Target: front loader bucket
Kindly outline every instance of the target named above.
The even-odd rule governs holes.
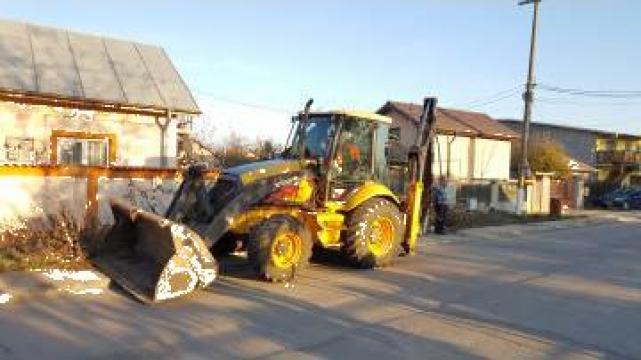
[[[115,222],[106,237],[100,252],[92,259],[96,266],[119,285],[143,302],[150,303],[171,299],[192,292],[198,287],[205,287],[211,284],[217,276],[218,265],[200,236],[183,225],[171,221],[154,214],[140,210],[122,201],[110,200]]]

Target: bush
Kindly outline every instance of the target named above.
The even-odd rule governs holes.
[[[532,139],[528,148],[528,160],[530,167],[533,172],[553,172],[555,178],[559,179],[566,178],[571,174],[569,167],[569,163],[570,159],[564,148],[558,143],[551,139],[542,138],[544,139]],[[520,163],[521,153],[521,148],[520,143],[513,143],[512,158],[511,160],[513,169],[517,169]]]
[[[87,267],[87,262],[85,252],[82,242],[82,228],[69,211],[63,210],[58,213],[39,218],[26,219],[17,222],[9,229],[0,230],[0,271],[36,269],[55,266],[57,268],[72,268]]]

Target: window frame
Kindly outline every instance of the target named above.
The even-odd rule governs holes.
[[[104,165],[91,165],[75,164],[73,165],[86,166],[93,166],[108,167],[115,164],[117,152],[117,139],[115,134],[109,133],[98,133],[78,131],[58,130],[53,130],[50,139],[50,145],[51,149],[50,160],[51,164],[57,165],[59,164],[58,153],[58,147],[59,139],[64,138],[68,138],[75,139],[80,141],[85,140],[100,140],[107,141],[107,163]]]
[[[367,138],[369,141],[369,148],[367,152],[368,160],[368,175],[367,179],[362,179],[352,180],[340,177],[340,174],[335,174],[332,169],[331,181],[335,184],[360,183],[368,181],[371,181],[375,174],[375,169],[376,155],[374,150],[376,142],[376,123],[372,122],[367,124],[368,130]],[[339,132],[336,137],[336,142],[331,154],[331,162],[335,161],[340,144],[340,139],[345,129],[345,122],[352,120],[355,121],[363,121],[347,116],[343,116],[341,120],[341,125],[339,129]]]

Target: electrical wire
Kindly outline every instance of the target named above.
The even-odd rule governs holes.
[[[205,92],[198,89],[194,89],[194,92],[199,95],[205,96],[216,100],[229,103],[261,110],[263,110],[291,115],[296,112],[287,109],[269,106],[264,105],[260,104],[250,103],[243,101],[233,99],[216,95],[211,93]]]
[[[577,96],[596,97],[611,98],[626,99],[641,98],[641,91],[637,90],[590,90],[571,88],[565,88],[544,84],[537,84],[537,88],[542,90],[570,96]]]
[[[472,107],[481,106],[492,103],[496,101],[500,101],[508,97],[520,92],[520,87],[516,86],[496,93],[488,97],[478,98],[477,99],[462,105],[461,107],[465,108]]]
[[[587,106],[641,106],[641,99],[636,100],[630,99],[624,102],[620,101],[616,102],[596,101],[585,98],[582,102],[581,98],[548,97],[535,96],[535,102],[542,103],[552,105],[564,105]]]
[[[520,91],[516,90],[515,91],[494,99],[493,100],[489,100],[485,102],[470,106],[467,106],[464,108],[469,109],[474,109],[487,106],[507,99],[512,97],[518,94],[520,94]]]

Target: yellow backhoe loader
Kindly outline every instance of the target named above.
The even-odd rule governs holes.
[[[335,248],[357,267],[368,268],[387,265],[402,252],[412,255],[419,234],[424,184],[425,163],[434,131],[436,98],[426,98],[414,144],[405,155],[406,170],[400,188],[392,186],[392,182],[399,183],[398,175],[390,176],[390,154],[397,146],[390,141],[389,130],[392,118],[372,113],[351,111],[310,112],[312,100],[307,103],[304,110],[293,118],[286,149],[278,158],[225,169],[213,184],[205,180],[199,167],[190,167],[164,218],[148,213],[117,200],[112,201],[111,206],[116,222],[107,235],[103,249],[92,261],[115,281],[142,301],[155,302],[177,297],[209,284],[217,277],[217,264],[213,254],[223,254],[245,248],[249,262],[259,277],[271,281],[289,281],[307,265],[314,247]]]

